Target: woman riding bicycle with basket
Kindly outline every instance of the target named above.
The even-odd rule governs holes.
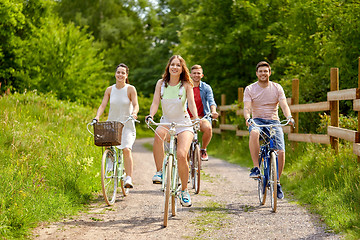
[[[130,115],[135,119],[137,119],[137,115],[139,108],[137,96],[137,92],[134,86],[130,85],[128,80],[129,68],[124,64],[122,63],[117,66],[115,74],[116,84],[109,86],[106,90],[101,104],[97,111],[96,117],[94,119],[98,121],[105,109],[108,102],[110,101],[110,105],[108,117],[108,121],[114,121],[125,122]],[[136,138],[136,130],[134,121],[127,121],[122,129],[121,144],[116,148],[122,149],[124,157],[124,164],[126,175],[124,186],[127,188],[133,188],[132,178],[133,166],[133,162],[131,150]]]
[[[162,78],[157,82],[152,104],[150,109],[150,113],[146,118],[146,122],[155,115],[161,102],[163,115],[160,121],[162,123],[169,123],[174,122],[180,124],[187,124],[191,125],[191,120],[186,108],[186,103],[187,101],[190,110],[195,118],[198,118],[192,87],[193,85],[189,72],[184,59],[178,55],[174,55],[169,60]],[[191,199],[187,187],[189,175],[189,168],[187,159],[187,155],[193,138],[193,127],[176,127],[177,141],[177,148],[178,170],[181,183],[181,194],[180,199],[182,206],[191,207]],[[153,147],[153,153],[157,171],[153,178],[153,183],[161,183],[162,179],[162,167],[164,155],[164,140],[168,131],[168,127],[158,126],[156,130]]]

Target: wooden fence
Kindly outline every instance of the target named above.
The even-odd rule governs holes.
[[[292,86],[292,98],[287,99],[293,117],[296,123],[296,127],[294,130],[289,126],[284,127],[284,133],[287,133],[288,140],[295,142],[306,142],[313,143],[330,144],[335,151],[338,152],[338,148],[339,138],[343,139],[347,141],[353,142],[353,153],[360,157],[360,84],[360,59],[359,57],[358,70],[358,88],[339,90],[339,72],[338,68],[330,68],[330,92],[327,92],[327,101],[323,102],[303,104],[299,104],[299,79],[293,79]],[[331,123],[327,130],[327,134],[308,134],[298,133],[299,125],[299,112],[322,112],[330,111]],[[243,100],[243,88],[238,88],[238,100],[239,104],[226,105],[226,98],[225,94],[221,94],[221,104],[218,108],[220,115],[220,120],[219,127],[213,129],[213,133],[221,134],[221,132],[226,130],[235,131],[237,136],[248,136],[248,131],[243,130],[239,130],[238,125],[226,124],[226,117],[227,111],[236,111],[236,115],[243,116],[243,109],[239,107]],[[358,122],[357,131],[355,131],[339,127],[339,100],[353,100],[353,110],[358,112]]]

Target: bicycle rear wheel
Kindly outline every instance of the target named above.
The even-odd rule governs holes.
[[[270,177],[269,175],[270,181],[270,189],[271,201],[271,205],[273,212],[276,212],[277,206],[277,165],[276,163],[277,161],[275,152],[271,152],[270,155]]]
[[[168,223],[169,205],[170,196],[171,180],[171,169],[173,160],[173,156],[171,155],[170,155],[164,160],[168,162],[166,163],[165,167],[165,171],[163,175],[164,187],[164,219],[163,223],[164,227],[166,227]]]
[[[260,175],[258,179],[258,193],[260,205],[264,205],[266,201],[266,195],[267,193],[266,189],[267,179],[265,176],[265,166],[264,159],[261,157],[260,156],[259,163]]]
[[[195,189],[195,193],[198,194],[200,190],[200,186],[201,170],[201,165],[200,152],[200,148],[199,144],[196,144],[195,147],[193,154],[192,153],[193,157],[192,161],[193,163],[193,184],[193,188]]]
[[[117,187],[118,183],[117,178],[118,180],[118,172],[117,165],[115,161],[115,152],[109,149],[106,149],[103,154],[102,158],[101,173],[101,178],[102,190],[103,196],[105,201],[109,206],[114,204],[116,197]]]

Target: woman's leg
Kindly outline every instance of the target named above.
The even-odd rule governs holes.
[[[131,150],[132,149],[126,148],[123,149],[124,162],[124,166],[127,177],[128,176],[132,177],[133,169],[133,162]]]
[[[156,167],[156,172],[161,171],[164,157],[164,145],[163,143],[165,138],[168,131],[166,128],[162,127],[158,127],[156,130],[156,133],[158,134],[155,134],[153,146],[153,154]]]
[[[189,168],[187,159],[187,155],[193,138],[193,133],[189,131],[186,131],[179,133],[177,137],[177,151],[178,169],[179,175],[181,182],[183,192],[187,187],[188,180],[189,176]]]

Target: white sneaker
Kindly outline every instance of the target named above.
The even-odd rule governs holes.
[[[125,189],[126,188],[133,188],[132,180],[130,176],[126,176],[124,184]]]
[[[188,189],[183,190],[185,191],[181,191],[180,197],[180,201],[182,205],[182,206],[187,207],[191,207],[192,203],[191,202],[190,193],[189,195]]]
[[[152,180],[154,185],[155,184],[161,184],[162,182],[162,171],[158,171],[153,177]]]

